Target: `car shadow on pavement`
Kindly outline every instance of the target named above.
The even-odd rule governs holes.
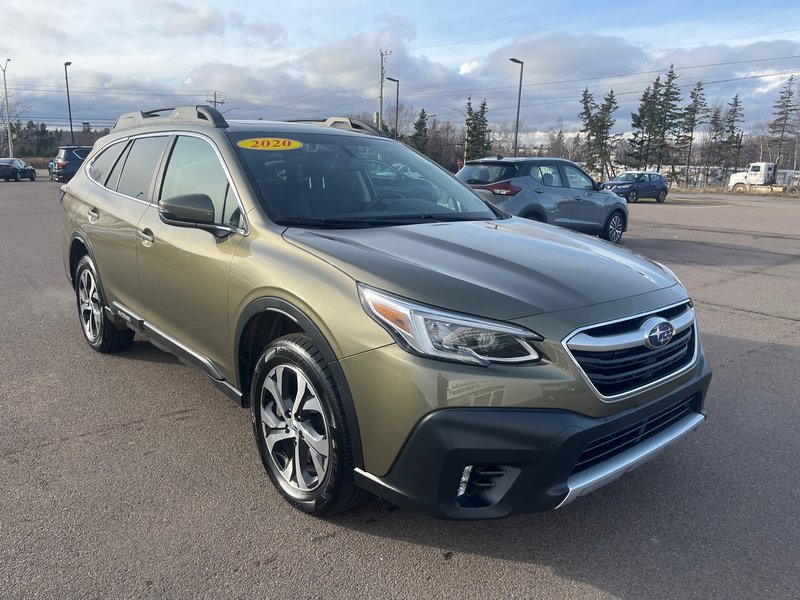
[[[180,360],[174,355],[168,352],[162,350],[153,345],[147,338],[137,334],[132,345],[125,349],[113,354],[117,356],[123,357],[127,360],[136,360],[146,362],[169,364],[179,364]]]

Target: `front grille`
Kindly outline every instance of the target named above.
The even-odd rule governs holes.
[[[583,331],[580,337],[584,340],[592,340],[592,349],[570,347],[569,341],[567,348],[598,392],[605,397],[614,397],[662,380],[682,370],[694,361],[696,348],[696,331],[691,308],[685,304],[667,310],[608,325],[603,325]],[[653,349],[646,346],[644,331],[635,341],[620,348],[614,348],[619,340],[638,335],[645,321],[655,316],[676,322],[682,318],[685,326],[677,331],[669,343],[662,347]]]
[[[609,459],[616,455],[657,434],[680,420],[692,412],[699,412],[699,396],[697,395],[689,399],[673,405],[647,418],[613,433],[604,436],[590,443],[584,450],[572,470],[572,475]]]

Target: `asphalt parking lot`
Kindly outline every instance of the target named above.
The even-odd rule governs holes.
[[[118,355],[97,355],[84,343],[61,261],[58,185],[41,177],[34,183],[0,183],[0,483],[0,598],[80,597],[499,598],[800,598],[800,435],[800,394],[795,378],[800,367],[800,200],[673,194],[664,205],[645,201],[630,206],[631,224],[622,245],[667,264],[679,275],[695,300],[704,346],[714,369],[706,424],[664,454],[621,479],[559,511],[486,522],[441,522],[375,500],[357,511],[322,521],[290,508],[271,486],[256,455],[248,413],[232,404],[203,376],[142,340]]]

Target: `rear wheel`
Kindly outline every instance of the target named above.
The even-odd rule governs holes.
[[[105,301],[99,286],[96,270],[92,259],[87,255],[79,261],[75,274],[75,289],[79,316],[84,336],[90,347],[99,352],[105,353],[123,349],[132,343],[135,333],[129,329],[118,329],[113,322],[109,320],[105,312]]]
[[[658,203],[664,203],[666,199],[667,195],[667,190],[663,189],[659,192],[659,193],[656,199]]]
[[[639,196],[638,191],[634,189],[631,189],[626,196],[626,199],[628,203],[634,203],[638,202]]]
[[[534,212],[532,212],[522,215],[523,216],[521,217],[538,222],[545,222],[544,218],[539,214]]]
[[[355,485],[353,459],[345,415],[332,373],[321,354],[306,335],[293,334],[279,338],[268,345],[259,358],[253,374],[251,392],[251,408],[257,445],[265,468],[273,484],[289,503],[306,512],[316,515],[330,515],[349,509],[369,494]]]
[[[601,236],[604,239],[615,244],[619,242],[624,231],[625,223],[624,217],[623,217],[621,212],[615,211],[609,218],[605,225],[604,230]]]

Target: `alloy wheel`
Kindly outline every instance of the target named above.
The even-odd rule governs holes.
[[[328,423],[317,392],[309,380],[299,368],[289,364],[283,364],[273,368],[267,375],[262,386],[260,402],[261,431],[269,457],[282,483],[294,492],[306,494],[315,490],[323,483],[329,467],[330,447],[330,436]]]
[[[609,220],[607,227],[607,239],[613,243],[618,243],[622,236],[624,223],[622,217],[618,214],[614,214]]]
[[[94,277],[92,273],[89,269],[84,269],[80,275],[78,283],[79,308],[81,321],[86,337],[90,342],[94,342],[99,338],[102,324],[102,307],[98,288]]]

